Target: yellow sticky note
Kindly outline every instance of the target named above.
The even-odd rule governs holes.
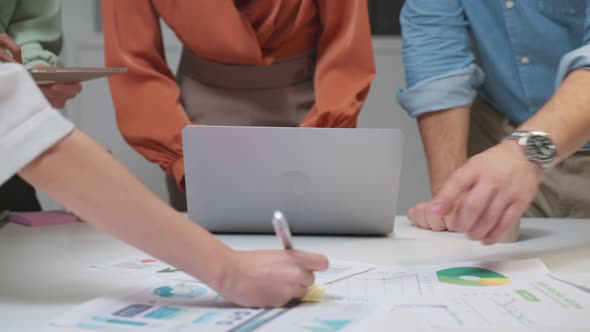
[[[324,302],[325,298],[324,297],[325,288],[321,285],[315,284],[310,287],[309,288],[307,293],[303,299],[301,300],[304,302],[312,302],[319,303]]]

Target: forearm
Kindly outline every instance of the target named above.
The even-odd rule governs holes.
[[[166,205],[148,190],[103,148],[79,131],[74,132],[30,164],[19,173],[26,181],[55,198],[84,219],[101,229],[201,279],[214,287],[220,283],[224,272],[223,259],[231,250],[199,226],[191,222]]]
[[[469,126],[469,107],[464,106],[441,111],[428,113],[418,117],[418,125],[428,163],[431,187],[431,191],[434,196],[439,190],[454,171],[465,163],[467,159],[467,142]]]
[[[590,71],[582,69],[578,69],[569,74],[552,98],[531,118],[518,128],[522,130],[536,130],[548,133],[556,145],[558,153],[557,157],[559,161],[564,159],[573,154],[586,143],[590,140],[590,94],[588,94],[587,89],[590,85]]]

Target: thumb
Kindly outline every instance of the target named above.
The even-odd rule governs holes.
[[[432,206],[431,210],[433,214],[439,217],[443,217],[451,213],[456,207],[459,197],[460,197],[473,186],[476,178],[475,173],[468,168],[462,167],[455,171],[450,179],[437,194],[432,201]]]

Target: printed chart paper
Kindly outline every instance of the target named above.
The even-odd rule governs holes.
[[[358,331],[374,315],[384,312],[384,308],[376,305],[353,303],[311,304],[307,303],[291,307],[274,309],[258,309],[234,307],[224,301],[212,290],[203,284],[193,282],[189,283],[169,280],[154,280],[140,286],[121,291],[120,293],[95,299],[56,319],[50,323],[50,327],[73,329],[79,331],[102,331],[113,332],[118,331],[141,332],[145,331],[170,332],[208,331],[215,332],[238,331],[242,332],[259,331]]]
[[[441,265],[408,267],[392,266],[380,266],[371,271],[329,284],[325,292],[326,302],[347,303],[389,303],[396,310],[408,310],[416,313],[435,328],[480,327],[525,327],[529,326],[575,328],[590,328],[590,295],[576,288],[556,280],[548,275],[549,271],[539,259],[516,261],[467,262]]]

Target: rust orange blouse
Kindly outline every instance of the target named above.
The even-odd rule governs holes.
[[[362,105],[368,93],[375,71],[368,14],[367,0],[137,0],[102,0],[106,66],[129,68],[128,74],[109,78],[119,129],[127,142],[147,159],[158,164],[168,173],[173,175],[183,188],[184,168],[181,140],[181,128],[191,124],[179,100],[180,91],[173,73],[166,64],[159,21],[160,17],[169,25],[185,46],[201,57],[217,62],[235,64],[271,64],[274,60],[299,54],[314,47],[318,51],[314,82],[316,101],[301,125],[308,127],[354,127]]]

